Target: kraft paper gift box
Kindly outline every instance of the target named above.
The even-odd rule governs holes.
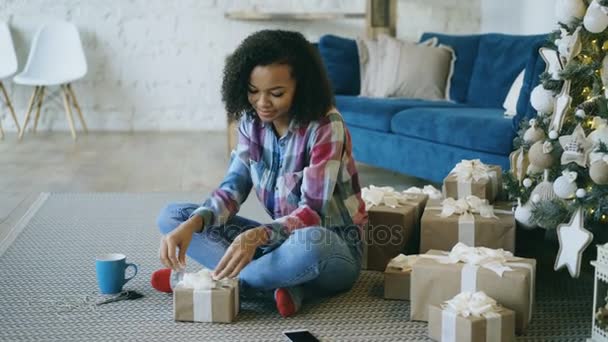
[[[415,194],[397,193],[389,187],[373,187],[362,189],[362,196],[368,206],[368,223],[365,227],[364,232],[362,269],[384,271],[389,261],[396,256],[402,253],[415,232],[419,229],[419,222],[428,198],[427,194]],[[375,202],[370,205],[370,197],[378,195]]]
[[[450,253],[434,250],[421,254],[419,259],[412,267],[410,300],[411,320],[428,321],[428,305],[438,305],[462,292],[473,292],[482,291],[506,307],[516,312],[516,333],[523,333],[530,322],[533,307],[535,291],[535,277],[536,261],[532,259],[514,257],[509,252],[481,247],[469,247],[460,243],[454,247]]]
[[[494,300],[490,298],[482,292],[473,294],[469,293],[461,293],[453,299],[440,306],[434,305],[429,305],[429,321],[428,325],[429,337],[437,341],[448,342],[510,342],[515,340],[515,313],[511,310],[496,305]],[[462,302],[475,297],[483,297],[482,301],[490,301],[494,304],[476,304],[474,308],[456,308],[449,302],[456,301]],[[459,300],[459,297],[464,297],[464,300]],[[485,305],[484,309],[479,307]]]
[[[465,198],[466,196],[473,195],[483,199],[487,199],[492,204],[499,195],[502,188],[502,170],[500,166],[483,164],[479,159],[475,160],[464,160],[457,164],[444,180],[442,189],[445,199],[450,197],[456,199]]]
[[[510,203],[498,203],[492,206],[473,196],[469,196],[468,199],[461,199],[456,201],[452,199],[447,199],[442,202],[429,200],[421,220],[420,241],[420,254],[432,249],[448,251],[452,249],[459,241],[469,246],[479,246],[497,249],[501,248],[514,253],[515,247],[516,223]]]
[[[178,283],[173,292],[173,308],[175,321],[229,323],[234,321],[240,309],[238,279],[225,279],[217,281],[212,280],[208,270],[204,270],[200,272],[192,274],[191,278],[187,279],[188,273],[184,277],[184,281]],[[207,272],[201,276],[202,272]]]
[[[401,254],[389,261],[384,274],[384,299],[406,300],[410,300],[410,279],[412,267],[411,265],[417,260],[417,255],[412,255],[408,256]]]

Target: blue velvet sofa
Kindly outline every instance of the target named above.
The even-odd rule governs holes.
[[[450,92],[451,101],[433,101],[403,98],[370,98],[358,96],[360,87],[359,62],[356,41],[331,35],[322,36],[317,44],[336,95],[337,108],[342,114],[352,136],[355,159],[361,162],[439,183],[459,160],[479,158],[486,163],[502,165],[503,169],[508,168],[508,158],[519,123],[535,115],[533,108],[529,104],[529,97],[532,90],[539,82],[539,76],[544,70],[545,65],[537,50],[547,41],[547,35],[520,36],[499,34],[487,34],[459,36],[425,32],[419,40],[437,37],[440,43],[451,46],[455,50],[456,58]],[[517,104],[517,114],[514,118],[504,117],[503,102],[514,80],[525,67],[524,81]]]

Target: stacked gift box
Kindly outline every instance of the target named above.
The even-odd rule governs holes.
[[[513,341],[515,332],[524,333],[530,321],[534,303],[536,262],[532,259],[515,257],[515,222],[511,203],[500,202],[502,185],[500,166],[486,165],[477,160],[463,160],[445,177],[440,196],[433,192],[426,191],[427,198],[420,207],[400,206],[400,200],[392,188],[373,188],[387,195],[389,205],[381,201],[370,205],[369,196],[365,196],[370,222],[368,233],[377,227],[394,225],[398,216],[404,224],[408,221],[412,226],[405,236],[412,240],[419,235],[416,252],[408,254],[403,244],[387,251],[383,246],[375,246],[376,240],[367,240],[364,264],[368,265],[367,269],[384,271],[384,298],[395,300],[410,300],[410,320],[429,321],[429,337],[442,341]],[[462,298],[467,298],[467,302],[475,308],[481,298],[493,305],[482,305],[484,310],[454,309],[455,302],[462,303]],[[418,221],[412,218],[412,211],[420,217]],[[381,254],[376,249],[386,251]]]

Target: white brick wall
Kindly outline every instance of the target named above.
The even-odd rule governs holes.
[[[328,11],[363,12],[366,0],[234,0],[230,1],[210,0],[86,0],[0,0],[0,19],[6,20],[11,28],[17,51],[20,69],[24,66],[31,41],[39,24],[58,18],[74,22],[79,28],[90,70],[84,79],[75,83],[74,87],[90,129],[97,130],[141,131],[146,130],[220,130],[225,128],[225,117],[220,97],[221,74],[225,58],[246,35],[263,28],[280,28],[301,31],[309,40],[316,40],[325,33],[354,37],[364,33],[364,20],[358,19],[311,22],[253,22],[228,20],[223,17],[226,11],[256,8],[262,11]],[[452,1],[434,0],[398,0],[398,36],[416,40],[424,30],[457,33],[478,32],[480,25],[480,0],[459,0],[455,6]],[[39,127],[43,130],[64,130],[68,128],[61,101],[46,103]],[[5,81],[21,121],[32,89],[9,82]],[[2,110],[3,125],[7,131],[14,130],[11,118]]]

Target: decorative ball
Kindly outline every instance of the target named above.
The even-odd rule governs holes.
[[[532,126],[528,128],[524,134],[523,138],[525,142],[532,144],[540,140],[545,140],[546,136],[544,132],[541,128]]]
[[[589,174],[592,181],[597,184],[602,185],[608,184],[608,163],[601,160],[592,163],[589,169]]]
[[[530,97],[531,104],[534,109],[540,112],[544,113],[548,113],[552,112],[554,108],[554,104],[555,100],[553,96],[553,92],[544,88],[542,84],[538,84],[533,90]]]
[[[569,24],[573,22],[576,18],[580,19],[585,15],[586,7],[582,0],[558,0],[556,4],[555,11],[555,15],[558,21],[565,24]]]
[[[533,229],[537,227],[531,222],[532,214],[531,205],[527,203],[524,205],[518,205],[515,210],[514,217],[517,223],[519,223],[522,228],[527,229]]]
[[[603,52],[604,51],[608,51],[608,40],[606,41],[604,41],[601,48]]]
[[[558,134],[555,130],[551,130],[549,133],[549,138],[552,140],[554,140],[558,138]]]
[[[584,198],[587,194],[586,190],[582,188],[580,188],[576,190],[576,197],[580,198]]]
[[[553,184],[553,189],[555,193],[559,198],[566,199],[570,199],[574,197],[577,191],[577,186],[576,182],[570,182],[568,178],[562,175],[556,179]]]
[[[543,147],[544,141],[537,141],[530,148],[528,156],[531,164],[539,168],[543,169],[547,169],[551,167],[554,163],[554,156],[550,153],[545,153]]]
[[[608,26],[608,15],[604,14],[600,7],[597,3],[593,2],[587,10],[583,20],[583,24],[586,30],[592,33],[600,33],[604,31]]]
[[[526,188],[528,188],[532,186],[532,180],[529,178],[527,178],[523,180],[523,186]]]
[[[599,145],[600,141],[604,143],[604,144],[608,144],[608,126],[604,126],[595,130],[589,134],[588,139],[592,141],[594,145]]]
[[[535,203],[539,203],[541,199],[540,195],[538,194],[534,194],[531,198],[532,202]]]
[[[584,110],[582,109],[577,109],[575,113],[575,116],[580,118],[582,119],[586,117],[586,114]]]

